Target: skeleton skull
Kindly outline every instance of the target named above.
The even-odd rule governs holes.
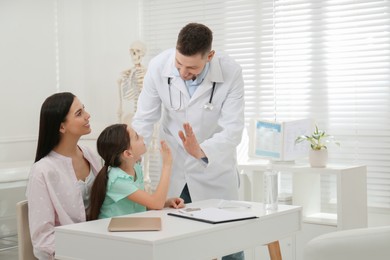
[[[142,59],[144,56],[146,52],[146,48],[145,44],[139,41],[136,41],[132,43],[130,47],[130,53],[132,60],[134,64],[140,64]]]

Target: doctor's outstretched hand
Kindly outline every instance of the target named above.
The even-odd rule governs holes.
[[[206,157],[204,152],[202,150],[198,142],[191,126],[189,123],[183,123],[184,133],[181,129],[178,134],[182,141],[185,149],[189,154],[198,159],[200,159],[204,157]]]

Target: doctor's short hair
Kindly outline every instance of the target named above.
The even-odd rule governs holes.
[[[188,56],[192,56],[198,54],[207,55],[211,51],[212,45],[213,35],[211,30],[206,26],[202,24],[196,23],[190,23],[183,27],[179,33],[176,45],[176,49],[183,55]]]

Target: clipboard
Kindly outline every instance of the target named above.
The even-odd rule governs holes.
[[[195,210],[188,209],[187,211],[183,210],[180,210],[173,212],[168,213],[168,215],[192,220],[197,221],[213,224],[217,224],[230,222],[246,220],[259,218],[250,212],[237,211],[233,211],[217,208],[205,208],[201,209],[199,208]]]
[[[142,231],[160,231],[161,229],[161,218],[159,217],[112,217],[108,226],[108,231],[113,232],[119,232]]]

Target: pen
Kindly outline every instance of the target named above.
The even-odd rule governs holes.
[[[193,216],[193,214],[184,210],[179,209],[178,211],[183,214],[191,216]]]

